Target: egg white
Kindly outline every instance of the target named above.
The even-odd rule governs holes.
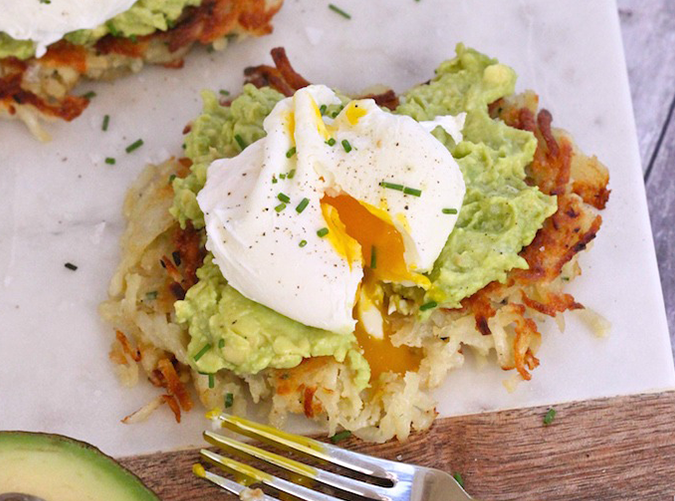
[[[350,102],[334,120],[320,115],[321,105],[341,104],[339,98],[327,86],[313,85],[300,90],[292,97],[280,101],[264,122],[266,137],[250,145],[237,157],[214,161],[208,169],[206,184],[197,197],[205,217],[208,249],[228,282],[243,295],[306,325],[337,332],[351,333],[355,327],[353,312],[364,273],[360,245],[340,228],[339,214],[320,202],[325,195],[348,194],[400,232],[405,246],[405,264],[414,274],[428,271],[440,253],[458,216],[442,212],[446,208],[460,209],[465,189],[460,170],[450,153],[429,131],[440,125],[460,141],[464,117],[447,117],[431,123],[419,123],[411,118],[383,111],[371,99]],[[381,182],[390,182],[419,190],[418,196],[383,187]],[[333,232],[321,238],[316,232],[327,227]],[[306,198],[306,207],[300,213],[296,207]],[[373,310],[365,302],[359,311]],[[374,330],[379,334],[376,318]]]

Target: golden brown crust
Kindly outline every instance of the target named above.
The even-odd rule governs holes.
[[[50,46],[46,54],[39,59],[33,58],[23,61],[11,57],[0,59],[0,111],[4,111],[11,117],[17,115],[17,106],[31,106],[43,116],[71,121],[82,113],[89,103],[86,98],[70,95],[70,91],[82,77],[101,78],[90,73],[92,62],[106,56],[118,56],[129,59],[122,66],[132,68],[136,61],[152,62],[173,68],[182,68],[185,51],[194,43],[209,44],[231,34],[265,35],[272,31],[271,20],[281,7],[281,1],[275,3],[264,0],[204,0],[199,6],[187,8],[174,27],[164,32],[158,31],[150,35],[133,38],[120,38],[108,35],[98,40],[93,47],[85,47],[62,40]],[[68,83],[58,79],[63,86],[62,96],[39,91],[34,84],[29,82],[29,71],[33,66],[68,72]],[[168,48],[168,52],[156,60],[149,54],[159,46]],[[117,71],[115,75],[121,74],[129,69]]]

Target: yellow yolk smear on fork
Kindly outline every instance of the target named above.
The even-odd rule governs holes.
[[[383,305],[377,299],[376,285],[381,281],[399,282],[410,282],[425,286],[428,281],[425,276],[409,271],[404,258],[405,247],[400,233],[393,225],[377,215],[373,214],[377,209],[371,210],[355,199],[347,195],[342,194],[335,197],[325,195],[322,200],[322,207],[329,206],[336,210],[346,235],[360,244],[363,258],[365,276],[361,286],[366,295],[379,309],[384,319],[384,338],[374,337],[367,332],[355,306],[354,316],[357,320],[356,337],[371,368],[371,380],[376,380],[383,372],[392,371],[400,374],[417,369],[421,360],[420,350],[405,346],[394,346],[391,341]],[[329,237],[339,242],[343,237],[329,233]]]

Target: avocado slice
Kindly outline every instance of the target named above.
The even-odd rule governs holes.
[[[0,431],[0,496],[6,493],[21,493],[52,501],[159,501],[158,497],[143,484],[140,479],[92,445],[62,436],[49,434],[12,431]]]

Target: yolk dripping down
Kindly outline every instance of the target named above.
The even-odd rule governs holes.
[[[350,196],[342,194],[334,197],[325,195],[321,203],[325,218],[329,225],[331,242],[338,252],[352,262],[354,254],[352,242],[360,244],[365,273],[364,279],[361,286],[366,295],[379,309],[384,319],[384,339],[369,335],[355,309],[356,327],[356,337],[371,368],[371,379],[376,380],[381,373],[389,371],[404,373],[409,370],[416,370],[421,360],[420,351],[406,346],[395,347],[390,341],[388,324],[382,302],[377,300],[376,286],[380,281],[401,282],[411,282],[425,286],[428,282],[425,276],[409,271],[404,259],[404,244],[401,234],[388,220],[388,215],[383,211],[365,206]],[[339,214],[338,223],[334,221]]]

